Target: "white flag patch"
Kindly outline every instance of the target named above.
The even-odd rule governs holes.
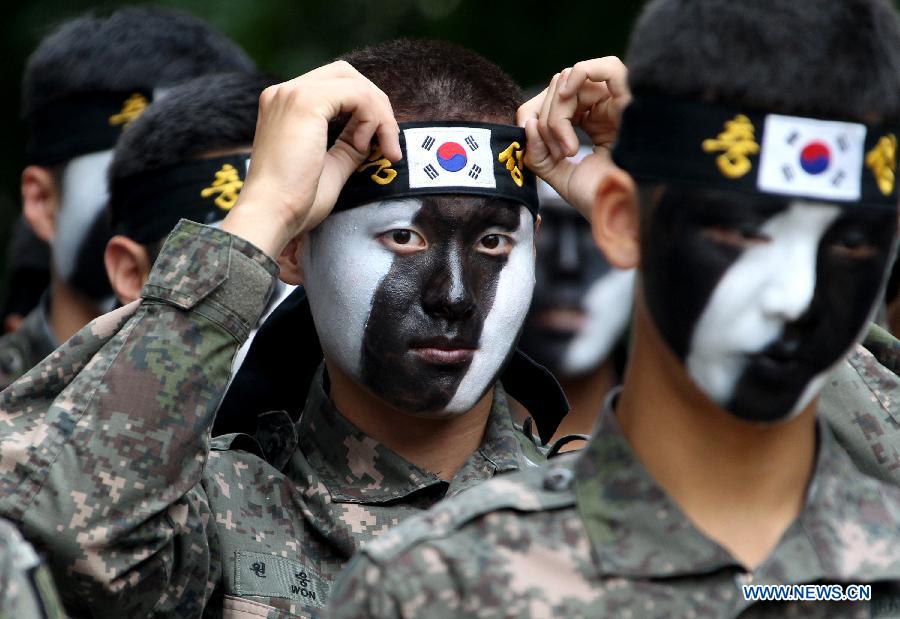
[[[865,147],[866,127],[861,124],[803,118],[771,114],[766,117],[763,137],[758,178],[758,187],[761,191],[829,200],[846,201],[859,200],[861,193],[861,176]]]
[[[491,145],[491,130],[483,128],[453,127],[421,127],[404,129],[410,188],[463,187],[496,188]]]

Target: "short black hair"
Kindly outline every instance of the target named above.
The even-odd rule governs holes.
[[[61,99],[87,93],[122,92],[171,86],[198,76],[215,72],[252,71],[255,63],[237,45],[204,21],[180,11],[155,7],[125,7],[106,16],[89,14],[64,22],[45,38],[28,60],[23,77],[23,116],[28,120],[47,105]]]
[[[109,170],[110,186],[115,189],[115,180],[172,165],[200,156],[209,151],[242,147],[252,145],[255,133],[260,92],[277,81],[274,77],[257,73],[228,73],[200,77],[173,88],[161,99],[151,104],[142,115],[128,126],[119,138]]]
[[[630,86],[634,93],[676,96],[721,103],[747,105],[772,112],[871,121],[900,121],[900,22],[895,8],[887,0],[828,0],[799,2],[795,0],[756,0],[741,2],[730,0],[654,0],[647,5],[634,30],[627,55]]]
[[[467,120],[514,124],[516,111],[525,98],[521,87],[495,63],[473,51],[445,41],[421,39],[395,39],[354,50],[338,58],[345,60],[388,95],[398,121]]]

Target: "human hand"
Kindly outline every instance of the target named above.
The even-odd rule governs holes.
[[[608,171],[616,167],[611,158],[611,150],[617,134],[622,112],[632,98],[627,83],[627,68],[618,58],[610,56],[580,62],[554,76],[547,89],[521,106],[517,113],[517,122],[525,128],[528,141],[525,160],[530,169],[552,186],[564,200],[573,206],[590,221],[593,199],[601,181]],[[579,141],[573,127],[579,127],[590,137],[594,152],[577,163],[566,159],[578,153]]]
[[[392,161],[400,160],[399,129],[387,96],[347,62],[339,61],[318,68],[287,82],[267,88],[261,95],[250,169],[239,199],[223,222],[222,229],[246,239],[275,259],[292,239],[316,226],[328,215],[347,179],[368,155],[373,137],[377,136],[383,154]],[[352,116],[339,138],[331,148],[327,148],[328,122],[344,112]]]

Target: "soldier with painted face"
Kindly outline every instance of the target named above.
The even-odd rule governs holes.
[[[367,546],[336,587],[331,606],[335,617],[645,617],[896,616],[900,599],[900,487],[861,473],[816,408],[823,384],[864,333],[880,297],[897,245],[896,135],[900,125],[900,21],[892,4],[878,0],[803,5],[777,0],[741,4],[713,1],[656,0],[648,5],[633,35],[629,54],[632,101],[625,109],[611,165],[595,123],[616,109],[608,97],[622,89],[609,78],[616,62],[608,58],[580,63],[556,76],[546,93],[519,111],[529,136],[528,163],[574,205],[591,211],[594,236],[613,266],[639,268],[632,351],[622,388],[609,399],[591,442],[584,451],[553,465],[491,481],[404,524]],[[796,588],[779,600],[757,601],[747,585],[824,585],[826,599],[799,600]],[[581,125],[600,148],[577,166],[564,161],[578,146],[569,122]],[[871,586],[859,599],[856,584]]]
[[[170,87],[200,75],[219,72],[252,70],[253,63],[240,48],[203,22],[187,14],[158,8],[128,7],[105,16],[87,15],[66,21],[45,38],[28,60],[23,79],[23,115],[28,126],[27,167],[22,171],[21,186],[24,217],[38,238],[50,244],[51,283],[39,305],[27,315],[18,331],[0,339],[0,387],[4,387],[29,370],[92,319],[111,308],[115,300],[104,267],[104,251],[111,234],[105,209],[107,198],[106,176],[115,142],[125,128]]]
[[[572,408],[560,425],[556,437],[591,433],[607,393],[619,383],[625,354],[623,342],[632,307],[634,271],[613,268],[594,244],[589,221],[564,201],[549,184],[540,179],[537,183],[543,221],[537,243],[535,291],[519,345],[524,352],[549,369],[558,377]],[[582,145],[576,157],[577,161],[591,153],[591,148]],[[580,440],[568,444],[570,448],[584,446]]]
[[[263,92],[250,170],[237,202],[219,228],[182,221],[167,240],[139,300],[93,322],[0,397],[0,512],[13,517],[48,554],[62,594],[73,611],[109,616],[232,614],[320,616],[336,575],[361,544],[435,503],[499,474],[534,467],[544,456],[535,441],[512,423],[505,388],[525,402],[557,403],[534,417],[540,437],[551,437],[566,404],[551,376],[514,350],[533,287],[537,201],[533,175],[524,168],[525,133],[513,123],[521,92],[498,67],[468,50],[436,42],[398,41],[359,50],[338,61]],[[307,287],[292,302],[277,361],[286,372],[280,390],[258,389],[257,399],[295,394],[280,413],[252,401],[245,412],[256,432],[208,438],[235,353],[264,308],[280,266],[282,279]]]

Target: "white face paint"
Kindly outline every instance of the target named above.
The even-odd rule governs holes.
[[[63,169],[60,194],[61,203],[56,222],[56,232],[51,247],[53,264],[56,271],[63,279],[70,280],[77,265],[79,255],[84,249],[84,244],[91,228],[103,211],[108,200],[107,185],[107,171],[113,156],[113,150],[106,150],[77,157],[69,161]]]
[[[478,214],[491,209],[507,209],[505,221],[510,222],[507,206],[481,206],[481,211],[445,204],[425,207],[420,199],[405,199],[375,203],[332,214],[310,234],[301,256],[305,287],[324,354],[355,380],[396,408],[415,415],[438,416],[467,413],[493,384],[503,364],[511,352],[529,305],[534,282],[533,221],[526,208],[520,207],[515,231],[489,224],[479,228]],[[405,254],[384,244],[383,237],[395,231],[412,231],[423,239],[423,251]],[[503,260],[476,249],[476,243],[490,235],[500,236],[513,246]],[[470,349],[464,361],[425,359],[419,352]]]
[[[770,240],[746,249],[730,267],[716,286],[694,330],[686,362],[688,373],[700,388],[715,402],[724,407],[731,399],[749,361],[748,355],[762,351],[780,337],[786,324],[799,318],[810,306],[816,286],[817,256],[824,233],[840,214],[840,206],[792,202],[788,209],[775,215],[762,226],[761,230]],[[792,409],[791,415],[798,413],[816,393],[808,390]]]
[[[471,365],[446,411],[455,414],[464,413],[472,408],[494,382],[501,367],[511,352],[528,310],[534,287],[534,228],[531,222],[532,217],[525,207],[521,207],[519,226],[513,235],[515,239],[515,245],[508,257],[508,261],[501,272],[493,304],[484,323],[477,351]]]
[[[590,286],[584,298],[584,307],[587,319],[583,328],[577,332],[566,349],[562,362],[561,373],[568,376],[578,376],[597,368],[611,353],[613,348],[626,329],[631,313],[635,274],[634,270],[625,271],[614,269]]]
[[[317,331],[325,354],[345,372],[358,380],[361,376],[361,354],[364,331],[376,289],[390,269],[395,255],[377,240],[380,233],[396,228],[411,228],[414,217],[421,207],[420,200],[408,199],[376,203],[330,214],[315,230],[311,231],[301,257],[304,274],[304,283]]]

